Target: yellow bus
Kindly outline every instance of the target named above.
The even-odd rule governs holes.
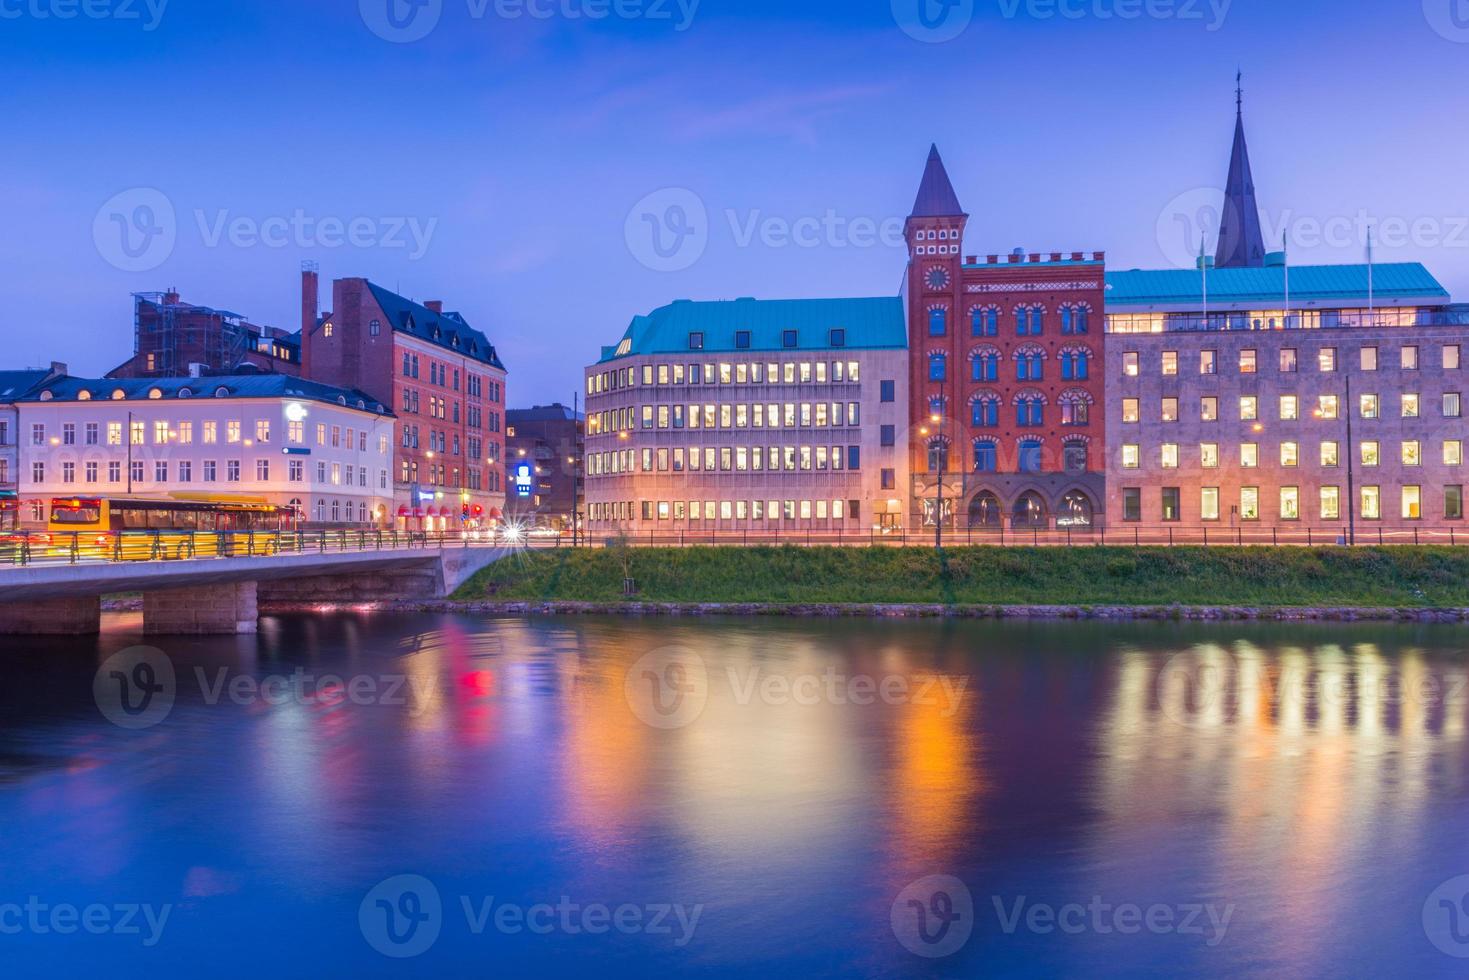
[[[112,498],[107,497],[66,497],[51,500],[47,547],[54,555],[74,551],[81,557],[127,560],[158,560],[248,553],[253,534],[260,539],[255,544],[256,553],[269,553],[274,549],[275,531],[294,531],[298,515],[295,508],[258,501],[233,500],[225,501]]]

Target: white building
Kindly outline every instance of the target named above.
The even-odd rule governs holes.
[[[18,482],[19,467],[18,448],[19,419],[16,404],[17,400],[37,390],[44,382],[66,375],[66,365],[54,362],[49,369],[31,369],[0,371],[0,531],[16,525],[19,515]]]
[[[363,393],[280,375],[199,378],[91,380],[64,377],[48,382],[17,400],[20,516],[25,524],[45,523],[47,502],[54,497],[81,495],[186,500],[253,501],[295,506],[306,524],[390,524],[394,414]]]

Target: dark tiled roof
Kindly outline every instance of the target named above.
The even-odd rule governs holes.
[[[936,146],[932,145],[911,217],[948,217],[965,215],[963,211]]]
[[[5,402],[18,400],[44,381],[49,375],[49,371],[33,369],[31,370],[22,370],[0,371],[0,402]]]
[[[371,396],[358,390],[341,388],[279,374],[260,374],[197,378],[139,379],[87,379],[64,377],[43,385],[19,401],[28,402],[60,400],[70,401],[79,400],[83,392],[96,401],[118,400],[141,401],[153,400],[151,394],[156,388],[162,399],[185,397],[202,398],[218,397],[237,398],[290,398],[338,405],[391,417],[392,412]],[[115,399],[115,393],[121,391],[122,399]]]
[[[483,333],[470,327],[460,314],[455,312],[438,313],[368,281],[373,297],[388,318],[394,330],[411,335],[504,371],[495,349]]]
[[[506,411],[506,422],[511,425],[532,423],[536,422],[569,421],[584,418],[578,414],[574,415],[571,407],[557,403],[550,406],[537,406],[527,409],[511,409]]]

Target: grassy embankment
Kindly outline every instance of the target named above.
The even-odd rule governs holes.
[[[1469,549],[1431,548],[1340,549],[1260,548],[1052,549],[946,548],[943,564],[931,549],[762,547],[728,548],[563,550],[516,555],[480,572],[454,596],[461,600],[556,600],[598,602],[625,602],[622,588],[625,570],[636,581],[638,601],[804,604],[937,603],[960,605],[1028,604],[1051,605],[1342,607],[1469,607]]]

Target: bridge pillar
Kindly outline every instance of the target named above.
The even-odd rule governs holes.
[[[0,604],[0,635],[92,635],[100,632],[101,596],[71,598]]]
[[[213,635],[252,634],[258,632],[257,583],[247,582],[199,586],[177,590],[145,591],[143,598],[143,626],[145,635]]]

